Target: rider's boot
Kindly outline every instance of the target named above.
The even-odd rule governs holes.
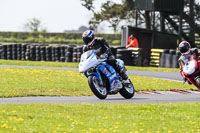
[[[122,78],[123,82],[123,83],[127,84],[125,83],[130,83],[130,82],[126,73],[125,74],[125,70],[121,69],[119,65],[116,65],[116,69],[119,74]],[[124,69],[125,69],[125,68],[124,67]]]
[[[126,73],[124,71],[120,73],[121,78],[122,77],[124,85],[125,84],[129,84],[130,82],[130,81]]]

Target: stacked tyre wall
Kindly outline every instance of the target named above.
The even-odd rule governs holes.
[[[177,68],[179,67],[178,63],[178,59],[179,59],[181,55],[180,52],[177,51],[172,49],[168,49],[170,50],[165,50],[162,54],[161,52],[160,58],[160,62],[159,67],[172,68]]]
[[[178,60],[181,54],[179,53],[181,52],[179,52],[174,49],[151,49],[151,57],[150,66],[160,67],[169,68],[177,68],[179,67],[178,62]]]
[[[0,59],[11,60],[20,60],[39,61],[46,61],[65,62],[78,62],[80,61],[80,57],[82,53],[82,46],[77,47],[75,46],[62,45],[56,46],[43,45],[39,45],[19,44],[7,44],[9,45],[2,44],[0,46]]]
[[[52,45],[22,44],[0,44],[0,59],[11,60],[21,60],[26,61],[24,60],[35,61],[46,61],[65,62],[80,62],[80,58],[82,54],[82,46],[57,45]],[[178,58],[180,57],[180,53],[173,49],[152,49],[151,52],[151,57],[150,66],[162,67],[171,68],[178,68]],[[125,65],[134,66],[143,66],[144,61],[142,61],[142,49],[134,48],[130,49],[126,49],[122,47],[117,47],[113,48],[112,46],[111,50],[113,54],[115,57],[124,61]]]
[[[160,62],[160,56],[162,52],[163,54],[164,50],[162,49],[151,49],[151,56],[150,60],[151,58],[150,62],[150,66],[157,67],[159,66]]]
[[[117,48],[116,57],[118,59],[119,59],[123,60],[125,65],[134,66],[140,66],[142,65],[142,61],[141,52],[142,49],[136,48],[127,49],[123,48]]]
[[[59,45],[47,45],[29,44],[0,44],[0,59],[11,60],[21,60],[26,61],[24,60],[33,61],[45,61],[64,62],[80,62],[80,60],[82,53],[83,46],[79,46]],[[130,49],[126,49],[123,47],[111,47],[112,52],[115,57],[124,61],[125,65],[136,66],[140,66],[142,65],[141,61],[142,61],[141,53],[141,49],[136,48]]]

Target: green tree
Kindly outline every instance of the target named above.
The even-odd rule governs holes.
[[[94,8],[93,4],[94,0],[80,0],[84,3],[81,4],[89,10],[94,12]]]
[[[134,7],[135,7],[135,0],[122,0],[121,4],[114,3],[112,0],[108,0],[101,5],[101,9],[100,12],[95,12],[94,1],[96,0],[80,0],[82,1],[82,5],[88,9],[88,10],[92,11],[94,16],[93,17],[90,21],[89,23],[91,29],[95,29],[101,22],[105,21],[109,22],[115,31],[117,27],[121,21],[125,20],[128,22],[136,18],[136,15]],[[189,20],[193,23],[199,24],[200,20],[200,7],[199,3],[200,3],[198,0],[183,0],[185,1],[184,12],[185,13],[192,19]],[[152,12],[146,11],[138,11],[138,26],[140,26],[145,23],[146,29],[153,29],[152,24],[153,17]],[[159,31],[161,30],[160,23],[161,25],[161,18],[160,13],[156,12],[155,16],[156,18],[154,28]],[[178,31],[174,31],[172,26],[167,22],[165,22],[165,31],[175,33]],[[173,20],[177,20],[180,16],[170,16]],[[194,29],[191,29],[191,31],[190,35],[194,37]],[[178,26],[178,21],[176,21],[176,22]],[[186,23],[185,21],[182,23]]]
[[[80,0],[84,3],[81,4],[86,7],[86,8],[94,13],[94,15],[92,19],[91,19],[89,23],[91,27],[89,27],[95,29],[97,25],[104,21],[106,21],[110,23],[114,30],[115,31],[117,30],[117,26],[118,26],[120,22],[124,20],[129,21],[134,18],[135,18],[135,11],[133,10],[134,6],[134,2],[131,0],[123,0],[121,5],[113,2],[114,1],[108,0],[107,2],[103,3],[101,7],[101,11],[99,12],[95,12],[95,9],[93,5],[94,0]]]
[[[36,18],[31,18],[33,19],[29,19],[24,25],[24,28],[29,31],[34,32],[46,32],[46,28],[43,27],[41,21],[40,20]]]

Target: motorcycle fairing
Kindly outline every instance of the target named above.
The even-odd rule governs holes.
[[[183,70],[184,73],[188,75],[190,75],[194,73],[196,69],[195,70],[196,62],[192,60],[192,61],[187,62],[184,67]]]
[[[101,63],[103,64],[99,64],[97,67],[97,69],[101,71],[108,79],[109,81],[111,91],[114,87],[115,87],[118,82],[119,79],[115,70],[111,65],[105,64]]]
[[[113,67],[105,63],[102,63],[98,65],[96,69],[96,72],[88,73],[90,72],[86,72],[83,74],[87,77],[91,75],[95,75],[97,77],[101,84],[103,84],[102,81],[101,74],[100,76],[100,71],[108,78],[110,86],[109,85],[110,89],[110,90],[114,89],[116,85],[117,84],[119,79],[115,70]]]
[[[83,72],[82,73],[84,72],[93,66],[96,65],[97,61],[96,56],[96,50],[93,54],[92,51],[84,53],[83,54],[81,57],[83,57],[81,59],[81,63],[79,63],[79,72]],[[84,65],[87,64],[89,65]]]
[[[103,85],[102,79],[100,75],[100,72],[96,69],[97,72],[95,72],[89,73],[88,71],[84,72],[84,74],[88,79],[88,76],[93,75],[95,75],[98,79],[99,80],[101,85]]]
[[[92,50],[91,50],[89,51],[88,51],[81,56],[81,61],[79,65],[79,72],[84,73],[84,74],[88,79],[88,76],[93,75],[95,75],[98,79],[99,80],[101,85],[103,85],[103,82],[101,77],[101,73],[102,73],[108,78],[109,82],[109,90],[111,91],[116,88],[116,87],[118,83],[119,79],[118,75],[115,70],[112,66],[103,61],[104,62],[99,62],[96,56],[96,51]],[[122,61],[118,61],[119,65],[122,67],[123,67],[123,63]],[[88,70],[91,68],[95,69],[95,71],[91,70],[93,71]]]

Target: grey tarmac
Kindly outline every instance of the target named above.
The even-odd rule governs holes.
[[[182,82],[183,78],[181,76],[179,72],[166,72],[150,71],[142,71],[128,70],[127,73],[129,75],[143,76],[148,77],[158,78],[160,79],[171,80],[175,81]],[[62,70],[77,71],[78,71],[78,68],[74,68],[58,67],[51,67],[35,66],[27,66],[11,65],[0,65],[0,67],[5,67],[20,68],[28,68],[43,69],[47,69]]]
[[[200,102],[200,93],[181,93],[163,92],[165,93],[155,94],[135,94],[135,96],[131,99],[125,99],[119,95],[110,95],[104,100],[100,100],[94,96],[83,96],[79,97],[65,96],[58,97],[52,96],[48,96],[28,97],[22,97],[4,98],[0,98],[0,104],[21,104],[42,103],[171,103],[192,102]],[[128,70],[127,73],[129,75],[133,75],[150,77],[168,80],[174,80],[172,81],[182,82],[182,77],[181,77],[179,72],[163,72],[143,71],[138,71]],[[50,67],[32,66],[28,66],[8,65],[0,65],[0,67],[24,68],[47,69],[62,70],[78,71],[78,69],[76,68],[56,67]]]
[[[200,102],[200,94],[195,94],[191,93],[189,94],[145,94],[137,94],[131,99],[124,99],[122,96],[118,95],[109,95],[105,100],[101,100],[94,96],[82,96],[78,97],[64,96],[58,97],[53,96],[49,96],[29,97],[22,97],[4,98],[0,98],[0,104],[23,104],[42,103],[174,103],[193,102]]]

